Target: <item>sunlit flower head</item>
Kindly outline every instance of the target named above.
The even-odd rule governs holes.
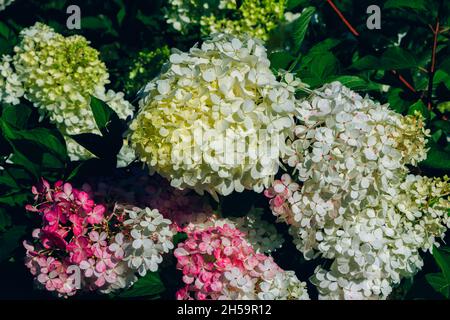
[[[278,170],[279,158],[288,152],[285,143],[288,132],[292,131],[295,100],[293,87],[277,80],[271,70],[264,46],[252,38],[237,38],[223,34],[218,34],[198,47],[194,47],[187,53],[176,50],[170,57],[170,63],[162,74],[147,85],[143,91],[145,97],[141,99],[139,113],[131,125],[130,141],[140,159],[154,170],[171,181],[172,186],[179,188],[192,188],[200,192],[205,191],[227,195],[234,191],[242,192],[245,188],[260,192],[269,185]],[[289,74],[285,77],[294,82],[293,77]]]

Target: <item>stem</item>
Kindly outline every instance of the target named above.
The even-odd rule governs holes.
[[[427,95],[427,104],[428,110],[432,110],[432,101],[433,87],[434,77],[436,66],[436,54],[437,44],[440,27],[439,16],[439,11],[436,20],[436,24],[434,28],[432,28],[432,31],[434,35],[433,42],[431,61],[429,72],[428,90]]]
[[[397,77],[408,89],[414,93],[417,93],[416,89],[401,75],[395,70],[391,70],[391,73]]]
[[[359,34],[356,30],[348,21],[344,16],[342,13],[336,6],[333,2],[332,0],[326,0],[328,3],[337,14],[344,23],[355,37],[358,37],[359,35]]]

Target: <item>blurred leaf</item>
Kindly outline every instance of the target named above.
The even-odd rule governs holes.
[[[182,242],[187,239],[187,234],[183,232],[178,232],[178,234],[177,232],[173,238],[173,242],[174,246],[177,246],[178,243]]]
[[[26,228],[25,226],[17,225],[9,229],[1,235],[0,240],[0,263],[8,259],[13,251],[20,245],[20,239],[24,236]]]
[[[432,123],[432,125],[433,127],[438,130],[441,130],[448,134],[449,132],[450,134],[450,122],[448,121],[441,120],[437,120]]]
[[[112,23],[110,19],[107,17],[103,15],[98,15],[100,16],[94,16],[82,17],[81,21],[81,25],[83,29],[88,29],[97,30],[102,29],[114,36],[118,36],[118,34],[114,28]]]
[[[399,8],[405,8],[419,10],[426,10],[425,0],[389,0],[385,2],[384,7],[385,9],[392,8],[398,9]]]
[[[437,106],[438,110],[442,113],[446,113],[450,112],[450,101],[446,101],[446,102],[439,103]]]
[[[12,207],[19,206],[19,207],[24,205],[28,200],[28,198],[29,194],[24,192],[25,191],[17,191],[19,192],[15,192],[8,194],[0,196],[0,204],[8,205],[8,206]]]
[[[0,208],[0,232],[4,232],[8,226],[9,227],[11,224],[11,218],[9,214],[7,214],[6,210],[2,208]]]
[[[124,298],[144,297],[156,295],[164,291],[165,289],[164,285],[161,280],[159,275],[156,271],[151,273],[147,273],[147,275],[141,278],[129,289],[119,294],[119,297]]]
[[[10,34],[10,30],[8,26],[4,23],[1,20],[0,22],[0,36],[4,38],[4,39],[8,39]]]
[[[438,129],[440,130],[435,131],[431,136],[431,137],[433,140],[433,141],[437,143],[441,137],[443,133],[442,130]]]
[[[302,6],[306,6],[309,1],[307,0],[289,0],[287,1],[286,10],[289,11],[297,7]]]
[[[427,155],[427,159],[421,162],[420,165],[426,167],[434,169],[443,170],[450,170],[450,153],[445,150],[441,149],[437,144],[430,141],[429,146],[430,150],[429,150]]]

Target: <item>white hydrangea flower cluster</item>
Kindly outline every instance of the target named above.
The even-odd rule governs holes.
[[[106,92],[105,85],[109,82],[106,67],[99,59],[98,51],[90,47],[88,42],[84,37],[76,36],[65,37],[55,32],[52,28],[38,22],[35,25],[22,31],[20,43],[14,48],[16,54],[12,57],[4,56],[0,69],[0,100],[15,104],[19,103],[19,98],[23,96],[34,104],[43,115],[49,115],[50,119],[67,138],[68,153],[72,160],[86,159],[92,157],[89,152],[67,136],[85,133],[100,133],[96,125],[90,106],[90,97],[93,95],[107,103],[117,114],[121,120],[133,115],[133,106],[124,99],[123,93],[116,93],[110,90]]]
[[[408,175],[395,194],[385,195],[377,206],[370,206],[355,218],[353,222],[348,221],[341,227],[342,234],[339,239],[335,238],[324,239],[320,246],[340,249],[329,271],[319,267],[311,281],[318,286],[321,297],[328,299],[371,299],[386,298],[391,292],[394,284],[399,284],[402,278],[412,276],[422,268],[423,262],[420,256],[420,250],[427,250],[431,251],[434,245],[439,246],[435,238],[443,238],[447,229],[450,225],[450,219],[448,215],[450,204],[448,197],[450,190],[448,179],[436,180],[420,176]]]
[[[295,108],[294,87],[278,81],[271,71],[265,48],[259,41],[246,37],[240,39],[226,34],[217,34],[202,44],[200,48],[194,47],[187,53],[176,51],[170,56],[170,62],[166,71],[147,85],[144,89],[145,96],[140,102],[140,111],[131,125],[130,141],[140,159],[157,172],[171,181],[172,186],[179,188],[192,188],[201,193],[206,190],[212,194],[228,195],[235,190],[241,193],[245,188],[260,192],[270,184],[279,167],[279,157],[289,151],[285,144],[287,134],[292,131]]]
[[[4,10],[5,8],[14,2],[14,0],[0,0],[0,11]]]
[[[144,277],[148,271],[154,272],[158,270],[158,265],[163,261],[162,254],[169,252],[174,246],[172,241],[174,234],[170,226],[172,222],[161,215],[157,209],[152,210],[148,208],[142,209],[134,207],[124,209],[130,219],[124,220],[124,225],[130,230],[130,234],[126,235],[119,233],[115,238],[115,242],[110,246],[110,250],[122,256],[129,269],[135,272]]]
[[[330,271],[318,268],[312,280],[318,287],[321,299],[376,299],[385,298],[402,278],[414,275],[422,266],[419,250],[430,250],[438,238],[443,236],[449,224],[447,211],[450,207],[448,197],[448,178],[442,181],[416,176],[408,176],[407,164],[416,164],[426,157],[426,131],[420,117],[404,117],[367,98],[363,98],[339,83],[332,83],[315,92],[310,99],[300,102],[299,108],[301,125],[295,129],[296,137],[291,145],[296,153],[284,159],[288,165],[295,168],[295,180],[286,174],[267,191],[266,195],[271,198],[271,206],[275,216],[291,225],[290,231],[299,250],[309,259],[319,256],[333,260]]]
[[[258,300],[310,300],[307,290],[305,282],[301,282],[297,277],[294,271],[285,270],[276,274],[274,278],[270,280],[264,279],[259,285]]]
[[[263,212],[262,209],[253,208],[245,217],[222,219],[227,223],[233,224],[234,226],[245,234],[248,241],[257,253],[263,253],[268,254],[273,252],[282,247],[284,240],[281,234],[277,231],[275,226],[261,218]]]
[[[21,82],[18,78],[11,66],[12,59],[9,55],[4,55],[0,64],[0,101],[16,105],[20,102],[20,97],[24,96],[24,90]]]

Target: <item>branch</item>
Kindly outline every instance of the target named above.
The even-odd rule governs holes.
[[[329,4],[349,29],[356,38],[357,36],[358,38],[359,34],[356,30],[348,21],[341,12],[335,5],[332,0],[327,0],[327,1]]]
[[[395,70],[391,70],[391,73],[396,76],[399,80],[401,82],[411,91],[414,93],[417,93],[416,89],[401,75]]]
[[[431,28],[434,36],[433,41],[433,43],[431,61],[429,72],[428,90],[427,93],[427,104],[428,110],[432,110],[432,103],[433,85],[436,66],[436,53],[438,37],[440,30],[440,28],[439,13],[436,19],[436,24],[434,28]]]

